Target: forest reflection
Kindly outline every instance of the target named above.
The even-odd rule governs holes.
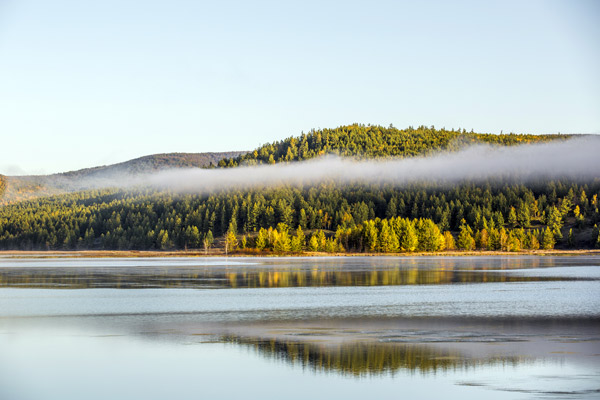
[[[406,259],[394,264],[389,262],[357,264],[333,263],[315,264],[300,264],[292,262],[272,265],[244,266],[204,266],[162,267],[158,266],[98,267],[0,267],[0,287],[57,288],[278,288],[301,287],[350,286],[433,285],[442,284],[500,282],[516,282],[572,280],[577,278],[511,274],[506,272],[514,269],[525,268],[530,269],[552,267],[553,263],[546,259],[541,266],[538,259],[511,259],[505,263],[494,260],[487,263],[480,261],[442,259],[427,263],[416,259]]]
[[[467,356],[455,349],[417,344],[386,343],[367,341],[346,342],[338,344],[272,339],[260,339],[235,336],[223,336],[223,342],[243,346],[253,350],[258,354],[272,360],[284,362],[294,366],[298,365],[316,372],[331,372],[339,374],[358,377],[365,376],[391,375],[404,370],[426,374],[449,371],[462,370],[494,365],[509,366],[534,362],[534,359],[520,356],[491,356],[479,357]]]

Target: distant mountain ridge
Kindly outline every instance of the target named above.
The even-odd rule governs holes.
[[[8,203],[37,197],[95,188],[88,183],[93,180],[103,180],[108,182],[112,179],[125,175],[133,176],[171,168],[205,168],[216,166],[223,158],[237,157],[247,153],[243,151],[233,151],[231,152],[180,153],[164,153],[145,156],[119,163],[47,175],[15,176],[8,176],[0,175],[0,204]]]
[[[302,161],[328,154],[336,154],[343,157],[366,158],[408,157],[423,156],[442,151],[456,151],[477,143],[506,146],[564,140],[575,135],[490,134],[469,132],[463,129],[439,129],[423,126],[399,129],[392,126],[386,127],[375,125],[352,124],[330,129],[319,129],[271,143],[262,145],[251,151],[196,153],[179,153],[157,154],[141,157],[121,163],[49,175],[8,177],[0,177],[0,204],[29,199],[37,197],[111,186],[111,182],[123,176],[133,176],[163,169],[180,168],[235,167],[241,165],[273,164],[280,162]]]
[[[80,176],[92,176],[110,173],[121,173],[137,174],[172,168],[203,168],[215,166],[224,158],[237,157],[247,153],[244,151],[234,151],[232,152],[217,152],[195,153],[164,153],[145,156],[119,163],[103,166],[95,167],[55,174],[54,175],[69,177]]]

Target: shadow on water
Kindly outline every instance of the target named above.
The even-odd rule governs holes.
[[[484,283],[599,280],[599,276],[555,276],[541,273],[517,274],[509,273],[518,270],[541,271],[547,268],[569,266],[569,259],[510,258],[431,258],[427,259],[405,258],[396,259],[376,258],[345,258],[324,260],[286,259],[278,262],[259,258],[257,265],[208,265],[196,261],[187,265],[161,265],[160,259],[138,265],[120,265],[117,259],[107,266],[87,265],[84,259],[74,266],[65,267],[56,262],[45,265],[34,264],[23,266],[4,260],[0,263],[0,287],[51,288],[121,288],[125,289],[146,288],[274,288],[301,287],[433,285],[443,285],[461,283]]]

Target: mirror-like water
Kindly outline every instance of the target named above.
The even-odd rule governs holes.
[[[0,257],[0,398],[21,399],[187,398],[192,397],[221,398],[431,398],[435,397],[490,398],[598,398],[600,394],[600,257],[439,257],[410,258],[366,257],[330,258],[184,258],[112,259]]]
[[[423,257],[419,258],[401,257],[277,258],[157,258],[31,258],[14,257],[0,259],[0,287],[63,288],[257,288],[347,286],[383,286],[499,282],[515,282],[573,280],[600,280],[600,270],[586,267],[598,265],[598,259],[591,257],[564,258],[548,257]],[[581,271],[574,268],[583,264],[586,269]]]

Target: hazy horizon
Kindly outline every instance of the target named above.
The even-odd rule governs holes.
[[[0,149],[0,173],[53,173],[116,163],[151,154],[178,152],[213,152],[246,150],[310,130],[356,123],[401,127],[426,125],[486,133],[600,133],[600,23],[600,3],[592,0],[479,2],[468,0],[449,3],[441,1],[418,3],[405,1],[280,3],[267,1],[252,2],[134,1],[79,2],[72,0],[7,0],[0,3],[0,131],[4,140]]]
[[[595,179],[600,168],[600,136],[583,136],[565,140],[512,146],[473,144],[456,151],[439,150],[429,154],[417,156],[365,159],[358,157],[344,157],[331,154],[307,160],[273,164],[243,165],[233,168],[206,169],[202,168],[166,168],[151,172],[134,173],[111,170],[88,176],[57,176],[53,182],[68,191],[107,188],[131,189],[140,188],[150,188],[175,192],[204,194],[223,190],[277,187],[281,185],[303,186],[331,182],[342,184],[390,184],[401,186],[426,182],[443,185],[464,181],[481,182],[491,179],[508,178],[525,183],[541,178],[577,178]]]
[[[192,154],[215,153],[222,153],[235,152],[236,150],[229,151],[215,151],[197,152],[197,153],[185,151],[176,151],[167,153],[163,152],[142,155],[132,158],[101,165],[92,165],[72,170],[59,171],[48,173],[27,173],[29,174],[21,173],[7,173],[2,175],[9,176],[35,176],[54,175],[96,168],[108,167],[147,157],[158,155],[181,154]],[[468,146],[467,149],[478,148],[489,148],[490,146],[483,144],[481,146],[473,145]],[[250,149],[237,150],[243,152],[249,152],[266,143],[261,143]],[[584,137],[587,136],[597,135],[600,137],[598,134],[592,134],[579,133],[571,135],[580,135]],[[401,157],[404,158],[428,158],[425,156],[420,156],[412,157]],[[555,134],[547,134],[551,136]],[[177,170],[181,170],[181,168],[177,168]],[[284,136],[280,139],[283,140]]]

